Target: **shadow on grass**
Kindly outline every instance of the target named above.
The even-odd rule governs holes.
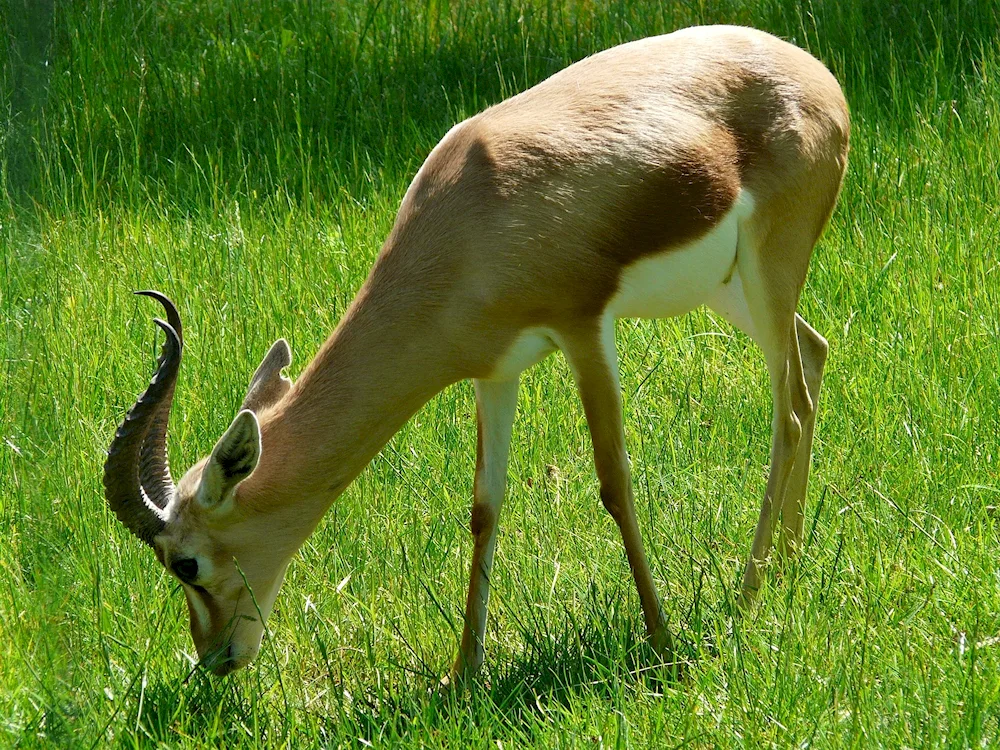
[[[642,618],[630,611],[635,603],[620,591],[595,592],[592,588],[581,615],[566,611],[553,628],[550,613],[529,609],[533,616],[518,621],[516,626],[525,648],[499,664],[489,653],[481,677],[460,692],[443,691],[423,677],[410,678],[394,692],[360,700],[338,720],[353,724],[359,736],[371,742],[407,739],[435,729],[442,732],[470,721],[479,727],[491,726],[491,737],[519,742],[532,741],[539,727],[552,720],[552,712],[571,708],[575,699],[585,695],[613,704],[620,694],[658,694],[671,685],[683,685],[686,671],[700,659],[711,658],[711,636],[689,620],[681,634],[675,634],[675,656],[679,666],[664,664],[646,640]]]
[[[328,674],[332,691],[321,714],[301,703],[303,696],[297,689],[291,706],[285,698],[284,685],[266,657],[242,679],[216,678],[198,669],[186,679],[161,677],[144,687],[137,678],[120,699],[121,712],[105,719],[111,730],[95,728],[101,741],[114,737],[121,747],[160,746],[190,737],[207,746],[242,745],[278,746],[289,741],[356,744],[359,739],[381,747],[425,739],[429,733],[458,739],[481,731],[516,746],[537,741],[539,734],[582,699],[614,705],[629,696],[656,696],[672,686],[684,687],[687,671],[701,660],[714,658],[713,644],[720,632],[714,627],[726,619],[696,594],[688,611],[680,615],[681,632],[674,632],[675,657],[682,666],[664,664],[648,643],[636,601],[618,581],[605,589],[593,583],[581,608],[558,613],[525,606],[509,611],[521,648],[504,659],[496,647],[488,655],[482,676],[458,692],[441,690],[432,667],[392,667],[378,681],[345,681],[343,674]]]
[[[201,668],[189,674],[188,679],[158,679],[141,689],[134,688],[128,705],[132,716],[113,718],[111,723],[117,746],[124,748],[176,746],[180,739],[195,740],[198,747],[220,747],[249,745],[263,747],[279,747],[291,737],[291,712],[283,709],[280,698],[274,702],[263,677],[257,674],[256,685],[248,686],[231,679],[215,678]],[[104,746],[106,739],[100,738],[97,746]],[[141,707],[141,716],[136,716]]]

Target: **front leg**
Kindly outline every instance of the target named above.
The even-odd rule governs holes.
[[[485,631],[491,572],[495,549],[499,514],[504,499],[511,434],[516,409],[518,379],[498,382],[483,380],[475,380],[478,425],[477,460],[474,489],[474,501],[470,525],[474,540],[474,548],[462,639],[459,653],[451,672],[450,682],[460,682],[476,674],[483,663]]]
[[[561,345],[575,376],[591,434],[602,503],[619,527],[630,567],[637,587],[651,644],[665,662],[672,662],[674,655],[671,637],[667,628],[641,538],[635,511],[628,456],[626,450],[615,338],[614,319],[607,317],[573,331],[563,331]]]

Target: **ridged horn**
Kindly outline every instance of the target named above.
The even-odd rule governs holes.
[[[166,438],[170,410],[180,364],[183,344],[180,318],[175,306],[167,297],[156,291],[140,291],[135,293],[152,297],[164,306],[168,322],[156,318],[153,322],[165,332],[166,338],[159,357],[156,371],[148,387],[130,410],[119,428],[109,449],[104,471],[105,496],[110,507],[121,522],[142,541],[151,546],[154,538],[165,526],[166,516],[164,511],[175,490],[167,461]]]

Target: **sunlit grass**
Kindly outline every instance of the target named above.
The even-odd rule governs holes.
[[[5,121],[0,231],[0,745],[141,746],[609,746],[986,746],[1000,742],[1000,416],[1000,216],[997,3],[955,1],[919,9],[906,3],[721,2],[681,6],[665,3],[244,3],[190,0],[157,5],[74,3],[58,7],[47,66],[33,78],[16,18],[3,19],[2,111],[30,100],[32,116]],[[433,692],[457,649],[471,547],[467,526],[475,452],[474,404],[469,383],[450,388],[420,411],[335,505],[293,563],[256,665],[225,680],[193,671],[183,598],[168,575],[104,508],[99,467],[117,423],[150,375],[155,343],[152,308],[130,291],[158,287],[180,303],[187,349],[171,428],[171,463],[183,468],[207,452],[233,416],[255,365],[277,336],[290,339],[298,373],[332,329],[368,270],[418,163],[452,123],[599,48],[697,22],[753,23],[807,47],[829,64],[845,86],[854,120],[850,174],[837,212],[813,259],[800,310],[833,347],[823,393],[802,560],[780,578],[770,577],[754,615],[730,633],[727,604],[749,545],[763,487],[769,439],[769,400],[762,358],[752,344],[710,315],[618,325],[622,380],[640,523],[669,620],[694,661],[681,683],[663,679],[642,637],[642,618],[615,526],[600,506],[583,415],[560,356],[539,365],[524,378],[494,580],[486,671],[480,688],[456,701]]]

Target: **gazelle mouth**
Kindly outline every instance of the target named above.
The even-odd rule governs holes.
[[[230,658],[212,669],[213,672],[216,676],[223,677],[236,670],[241,665],[234,659]]]
[[[236,670],[240,665],[233,655],[233,645],[230,643],[227,647],[216,650],[201,660],[200,664],[217,676],[224,676]]]

